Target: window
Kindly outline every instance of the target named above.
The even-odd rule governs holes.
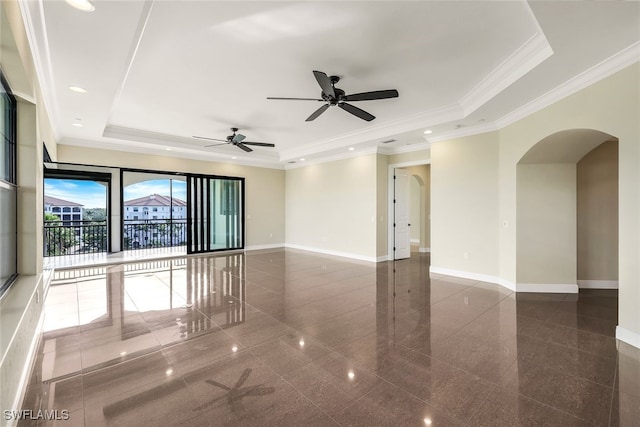
[[[79,207],[73,207],[73,212],[79,212],[81,211]]]
[[[134,207],[133,210],[133,212],[138,212],[139,210],[139,208],[138,207]]]
[[[0,71],[0,131],[2,135],[0,143],[0,251],[3,255],[0,259],[0,293],[7,289],[17,276],[17,208],[16,151],[16,114],[17,106],[16,101],[11,93],[3,74]]]
[[[53,212],[59,212],[61,211],[60,207],[55,207],[51,210],[53,210]]]
[[[154,212],[158,212],[158,208],[157,207],[153,207],[152,210]]]
[[[63,212],[67,213],[71,212],[71,208],[69,207],[63,207]]]

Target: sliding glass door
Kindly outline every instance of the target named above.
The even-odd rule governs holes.
[[[239,249],[244,248],[244,178],[216,178],[208,176],[194,175],[187,175],[187,253],[200,253],[220,250]]]

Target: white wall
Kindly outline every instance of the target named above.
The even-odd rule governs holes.
[[[286,241],[288,246],[308,249],[322,252],[345,255],[361,259],[376,260],[377,256],[378,201],[377,197],[379,161],[376,153],[364,156],[345,159],[327,163],[316,164],[288,170],[286,174]]]

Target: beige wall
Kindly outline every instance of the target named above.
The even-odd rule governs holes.
[[[377,259],[377,236],[379,217],[378,179],[377,175],[384,162],[374,154],[325,163],[316,164],[288,170],[286,174],[286,239],[287,245],[330,253],[346,255],[362,259],[373,260]]]
[[[522,164],[517,166],[517,280],[518,286],[526,285],[529,292],[534,292],[536,287],[541,284],[570,285],[562,287],[566,290],[576,291],[577,282],[576,275],[577,262],[576,231],[576,164]]]
[[[429,163],[431,159],[431,152],[430,148],[425,150],[422,150],[404,153],[389,155],[388,158],[388,164],[394,164],[411,163],[420,162]]]
[[[163,171],[186,172],[239,177],[245,177],[246,197],[246,239],[245,246],[250,249],[254,247],[262,247],[272,245],[283,245],[285,241],[284,184],[284,171],[280,170],[193,160],[188,159],[104,150],[64,145],[58,145],[58,161],[65,162],[150,170]]]
[[[498,170],[499,148],[497,131],[433,144],[431,151],[431,263],[433,272],[465,272],[477,275],[497,277],[499,260],[498,233],[499,215],[498,217],[499,195]]]
[[[376,162],[377,163],[376,180],[377,185],[376,196],[377,209],[376,244],[376,255],[378,260],[384,260],[388,255],[388,184],[388,174],[389,156],[378,154]]]
[[[617,282],[618,278],[618,141],[607,141],[594,149],[582,158],[577,164],[577,236],[578,258],[577,262],[578,270],[577,277],[579,281],[594,281]],[[616,283],[609,283],[604,286],[616,286]],[[596,282],[593,286],[599,286]]]
[[[416,181],[421,183],[420,188],[421,193],[418,199],[420,205],[414,206],[413,199],[411,207],[412,211],[412,215],[416,215],[417,222],[412,217],[412,239],[415,237],[419,240],[419,246],[422,250],[430,248],[430,223],[431,175],[431,164],[412,166],[402,168],[409,171],[412,176],[412,182]],[[414,222],[418,227],[413,226]],[[415,235],[413,231],[417,232]]]
[[[516,165],[521,157],[535,144],[549,135],[569,129],[594,129],[618,138],[619,146],[619,324],[623,334],[627,331],[640,342],[640,267],[640,220],[640,185],[640,127],[637,119],[640,115],[640,64],[637,63],[505,128],[500,131],[500,220],[514,221],[516,212],[516,190],[515,185]],[[514,255],[516,251],[516,234],[513,227],[500,229],[500,277],[508,281],[516,281],[516,264]]]

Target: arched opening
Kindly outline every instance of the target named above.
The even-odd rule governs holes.
[[[603,288],[617,288],[618,244],[618,164],[617,139],[613,136],[599,131],[587,129],[574,129],[555,133],[538,142],[519,161],[517,167],[517,231],[516,278],[518,291],[577,293],[578,287]]]

